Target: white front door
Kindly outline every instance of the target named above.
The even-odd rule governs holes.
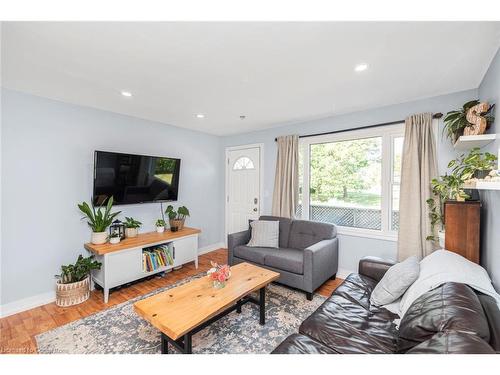
[[[258,219],[260,212],[260,202],[261,198],[260,185],[260,163],[260,147],[250,147],[248,148],[243,148],[228,150],[227,155],[227,168],[226,172],[228,185],[226,201],[227,203],[227,230],[228,234],[245,230],[249,227],[248,219]]]

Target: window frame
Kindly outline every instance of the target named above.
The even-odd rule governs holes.
[[[396,124],[366,129],[350,130],[332,134],[321,135],[310,137],[300,138],[299,145],[302,149],[303,176],[302,197],[302,219],[309,219],[310,207],[310,162],[311,150],[310,146],[314,144],[354,140],[375,137],[381,137],[382,143],[381,158],[381,205],[382,215],[381,230],[377,230],[351,227],[337,226],[337,232],[342,235],[380,239],[392,241],[397,241],[398,231],[391,229],[392,199],[394,144],[394,138],[399,137],[404,137],[404,122]]]

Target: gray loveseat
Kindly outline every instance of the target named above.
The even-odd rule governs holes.
[[[248,230],[228,235],[228,264],[232,265],[244,262],[256,264],[280,273],[279,283],[305,291],[308,299],[312,300],[312,293],[327,280],[336,276],[338,265],[338,240],[335,226],[331,224],[311,221],[289,219],[270,216],[261,216],[259,220],[279,221],[279,248],[246,247],[252,233]]]

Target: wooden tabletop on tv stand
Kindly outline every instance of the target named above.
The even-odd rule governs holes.
[[[98,255],[103,255],[109,253],[153,244],[161,242],[166,242],[177,238],[201,233],[201,230],[196,228],[184,227],[183,229],[175,232],[168,230],[162,233],[154,232],[141,233],[137,237],[127,238],[116,244],[104,243],[106,244],[97,245],[90,243],[84,243],[84,248]]]

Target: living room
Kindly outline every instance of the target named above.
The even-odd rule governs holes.
[[[296,354],[494,354],[500,352],[500,265],[499,240],[500,140],[496,106],[500,98],[500,23],[491,12],[489,20],[460,17],[436,21],[395,17],[401,22],[326,19],[240,21],[237,16],[230,22],[202,22],[195,18],[154,22],[126,19],[111,21],[58,22],[72,17],[20,21],[19,15],[1,21],[1,236],[0,353],[5,354],[161,354],[180,360],[184,354],[270,354],[268,361],[298,360]]]

